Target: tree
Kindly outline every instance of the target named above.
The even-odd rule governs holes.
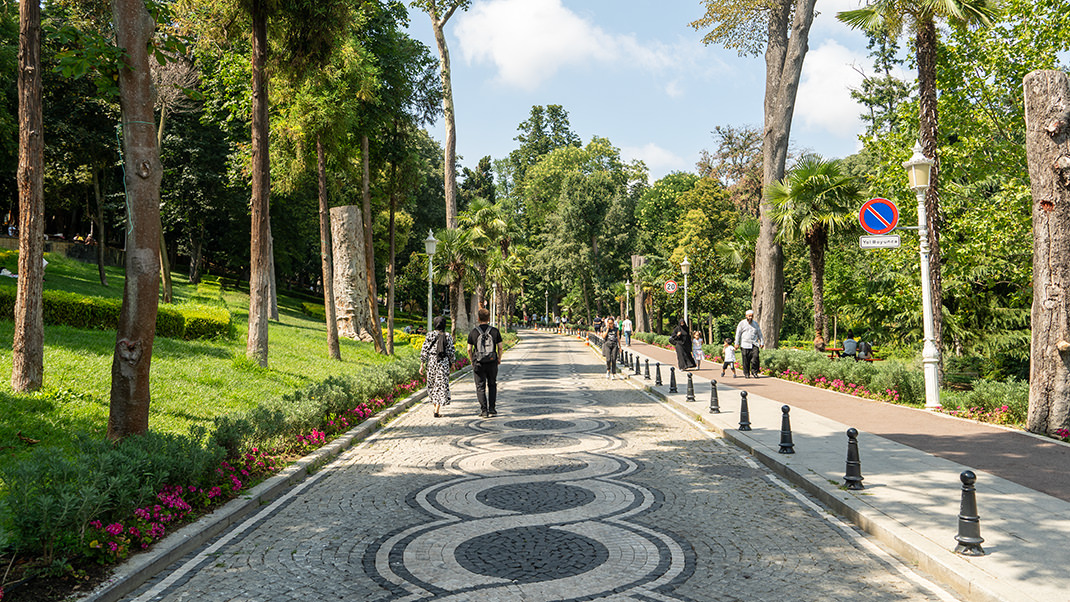
[[[717,151],[711,153],[703,149],[697,165],[699,176],[716,178],[732,192],[733,202],[740,210],[757,217],[762,196],[762,131],[754,126],[728,126],[716,126],[714,132],[719,139]]]
[[[1036,71],[1027,76],[1024,83],[1026,107],[1027,153],[1033,194],[1034,266],[1030,384],[1028,427],[1030,431],[1054,436],[1056,430],[1070,428],[1070,371],[1067,360],[1070,355],[1070,301],[1064,284],[1070,280],[1070,232],[1065,225],[1070,216],[1070,158],[1065,150],[1070,141],[1070,115],[1066,112],[1070,99],[1070,83],[1065,73],[1058,71]]]
[[[429,15],[440,57],[440,66],[443,109],[446,127],[444,173],[446,209],[446,227],[455,229],[458,224],[457,189],[456,130],[454,102],[452,92],[450,60],[444,32],[445,25],[457,10],[466,10],[470,5],[470,0],[412,0],[411,6],[419,8]]]
[[[837,18],[853,27],[876,33],[885,32],[894,37],[900,35],[905,21],[909,21],[914,31],[918,77],[919,101],[919,137],[923,154],[935,161],[925,199],[927,229],[930,252],[929,264],[934,320],[934,341],[939,351],[943,349],[943,326],[942,311],[943,303],[940,237],[941,220],[939,197],[940,189],[939,184],[940,162],[938,143],[939,124],[937,97],[937,42],[936,19],[945,19],[957,24],[982,24],[989,27],[997,12],[994,0],[923,0],[915,2],[902,2],[898,0],[875,0],[862,8],[838,13]]]
[[[856,208],[863,195],[855,178],[842,174],[838,161],[827,161],[811,154],[802,158],[785,179],[776,182],[768,188],[767,197],[772,206],[771,215],[778,228],[778,238],[785,242],[803,238],[808,246],[812,288],[814,327],[815,336],[827,342],[828,334],[824,303],[824,290],[825,254],[830,234],[838,227],[843,227],[853,222]]]
[[[143,0],[112,0],[112,11],[117,46],[125,50],[125,63],[118,73],[123,125],[122,129],[123,155],[128,212],[126,267],[125,287],[113,359],[108,438],[114,440],[146,432],[148,427],[150,396],[150,372],[159,296],[159,198],[162,174],[154,120],[154,94],[149,63],[150,44],[156,25]]]
[[[757,54],[764,45],[766,65],[766,82],[764,108],[763,163],[763,188],[784,176],[794,107],[804,59],[808,48],[808,35],[815,13],[816,0],[704,0],[707,10],[705,16],[690,25],[696,29],[714,26],[703,40],[706,44],[716,42],[738,50],[741,55]],[[776,348],[782,319],[784,282],[782,249],[775,236],[775,228],[768,203],[763,201],[760,208],[760,234],[756,249],[753,308],[770,347]],[[760,34],[764,24],[764,35]]]
[[[434,256],[436,283],[449,285],[450,291],[451,334],[455,337],[468,331],[469,323],[467,319],[463,293],[466,280],[470,278],[473,267],[480,255],[478,249],[472,244],[470,232],[461,228],[448,228],[435,234],[439,242]]]
[[[40,3],[23,1],[19,3],[18,93],[19,155],[17,179],[19,196],[19,275],[15,311],[15,329],[12,352],[13,356],[12,386],[15,391],[24,392],[38,390],[43,383],[44,339],[42,293],[43,287],[43,244],[44,236],[42,79],[41,74],[41,22]]]

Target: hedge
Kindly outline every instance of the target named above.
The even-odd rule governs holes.
[[[118,328],[122,303],[119,299],[92,297],[56,290],[44,290],[42,295],[43,319],[46,324],[58,324],[87,329],[114,330]],[[191,339],[229,336],[232,327],[230,313],[225,308],[194,304],[176,306],[163,304],[158,307],[156,332],[157,336]],[[16,289],[0,289],[0,315],[13,321],[16,296]]]

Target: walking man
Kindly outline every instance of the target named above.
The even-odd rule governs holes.
[[[468,335],[468,355],[472,359],[477,398],[480,405],[480,417],[484,418],[496,416],[496,399],[498,367],[503,350],[501,332],[496,328],[489,325],[490,313],[486,308],[480,307],[477,312],[478,324]]]
[[[624,319],[621,323],[621,329],[623,334],[625,338],[626,345],[631,348],[631,339],[633,327],[633,323],[626,315]]]
[[[748,309],[745,313],[745,318],[737,326],[735,336],[735,346],[742,349],[742,365],[745,378],[757,377],[760,373],[759,366],[759,349],[764,346],[764,342],[760,327],[754,320],[754,313],[752,309]]]

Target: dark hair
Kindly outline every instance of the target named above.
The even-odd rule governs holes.
[[[439,316],[434,319],[433,326],[433,330],[445,331],[447,322],[447,318],[443,315],[444,316]]]
[[[480,307],[477,312],[477,316],[479,321],[484,322],[488,321],[490,317],[490,311],[484,307]]]
[[[686,328],[684,329],[688,328],[687,322],[682,318],[680,318],[678,322],[679,326]]]

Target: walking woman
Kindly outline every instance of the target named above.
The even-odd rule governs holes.
[[[620,346],[620,338],[619,331],[613,318],[609,317],[604,321],[603,344],[602,350],[606,361],[606,365],[607,369],[606,378],[611,379],[615,378],[618,357]]]
[[[447,320],[445,316],[438,316],[433,323],[433,330],[428,334],[422,347],[420,357],[421,361],[420,372],[427,375],[428,396],[434,410],[434,417],[441,417],[440,410],[442,406],[450,405],[451,400],[449,386],[449,377],[456,353],[452,336],[446,332],[446,326]]]
[[[678,366],[682,370],[689,370],[696,367],[695,359],[692,353],[691,333],[685,320],[680,319],[677,326],[674,330],[670,337],[670,343],[674,345],[677,354]]]

